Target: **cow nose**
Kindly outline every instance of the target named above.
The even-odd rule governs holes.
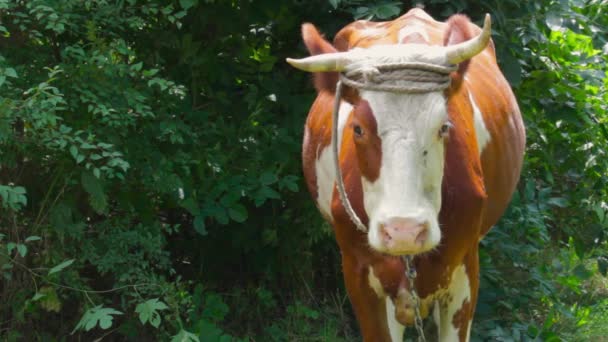
[[[393,217],[380,224],[380,232],[384,246],[389,253],[394,254],[412,254],[422,249],[429,235],[429,225],[428,221],[421,221],[413,218]]]

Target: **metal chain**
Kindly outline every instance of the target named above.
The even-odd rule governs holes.
[[[411,297],[414,303],[414,311],[415,315],[414,319],[415,327],[418,333],[418,342],[426,342],[426,340],[423,329],[423,323],[420,311],[420,299],[417,293],[415,285],[415,281],[417,274],[415,267],[413,265],[413,255],[403,255],[402,258],[405,264],[405,274],[409,284]]]

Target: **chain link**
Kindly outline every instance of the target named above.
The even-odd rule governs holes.
[[[417,293],[415,286],[415,281],[417,274],[415,267],[413,265],[413,257],[410,255],[406,255],[402,257],[405,264],[405,274],[409,284],[410,292],[412,299],[414,303],[415,323],[415,327],[418,333],[418,342],[426,342],[426,340],[423,329],[423,324],[421,315],[420,310],[420,299]]]

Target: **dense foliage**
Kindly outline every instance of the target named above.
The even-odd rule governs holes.
[[[62,340],[81,339],[205,341],[262,340],[357,340],[357,330],[339,272],[339,255],[329,227],[322,221],[303,186],[299,154],[304,119],[314,94],[308,75],[288,68],[283,58],[306,55],[298,32],[301,22],[313,22],[330,37],[353,18],[390,19],[404,12],[413,3],[381,0],[250,1],[222,0],[0,0],[0,311],[1,340]],[[528,149],[520,187],[508,212],[481,244],[482,286],[473,336],[474,340],[594,340],[608,337],[608,240],[607,75],[608,7],[603,1],[419,0],[439,20],[459,11],[479,20],[486,11],[494,15],[494,38],[501,65],[516,92],[528,128]]]

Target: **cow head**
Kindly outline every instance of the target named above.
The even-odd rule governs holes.
[[[450,90],[434,89],[431,84],[429,91],[399,92],[361,87],[349,88],[345,97],[354,107],[350,125],[343,129],[350,129],[361,176],[364,208],[368,217],[368,242],[375,250],[393,255],[416,254],[430,250],[439,244],[441,237],[438,217],[441,206],[441,188],[444,170],[445,147],[452,125],[448,117],[447,102]],[[450,77],[462,77],[469,59],[482,51],[488,44],[490,37],[490,19],[488,14],[482,32],[474,37],[470,34],[469,21],[460,17],[449,22],[443,46],[423,44],[376,45],[365,49],[357,48],[344,52],[339,52],[328,42],[323,39],[315,28],[309,24],[303,25],[303,36],[306,45],[313,56],[299,60],[287,59],[295,67],[315,74],[315,84],[318,91],[334,91],[339,72],[349,72],[355,70],[377,70],[383,65],[399,63],[420,63],[442,67],[460,67]],[[409,85],[393,78],[390,84],[405,89]]]

